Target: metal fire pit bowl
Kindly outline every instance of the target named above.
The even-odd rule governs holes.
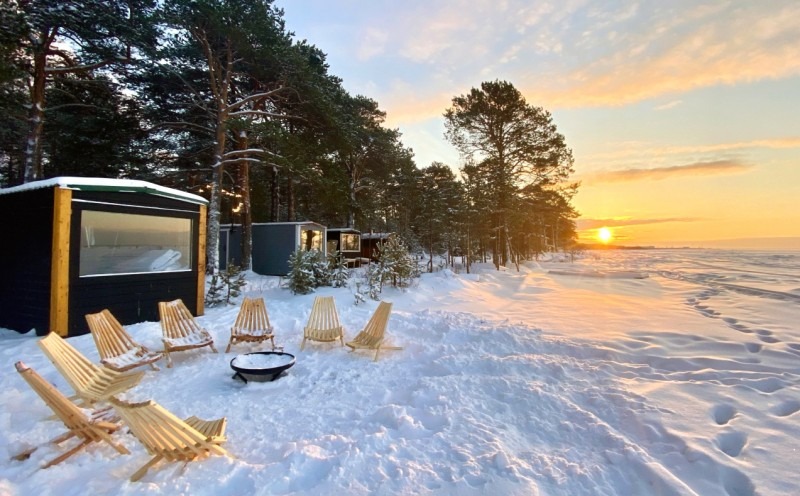
[[[231,368],[235,371],[233,378],[242,380],[246,383],[251,381],[260,382],[267,382],[272,381],[281,376],[284,372],[295,364],[295,356],[291,354],[282,352],[256,352],[239,355],[233,358],[230,363]]]

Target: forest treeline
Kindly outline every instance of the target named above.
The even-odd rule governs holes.
[[[330,72],[323,49],[296,38],[286,25],[282,11],[267,0],[171,0],[48,1],[6,0],[0,6],[0,187],[63,175],[139,179],[202,195],[208,199],[208,269],[216,271],[219,224],[311,220],[333,227],[353,227],[364,232],[396,232],[412,247],[439,254],[470,254],[472,259],[493,260],[498,267],[548,251],[574,245],[576,212],[570,203],[578,185],[571,182],[573,155],[545,109],[528,104],[512,83],[491,80],[452,99],[452,106],[444,110],[447,139],[461,152],[461,164],[416,164],[412,150],[403,144],[400,132],[385,125],[385,114],[375,100],[363,95],[350,95],[339,78]],[[243,261],[250,260],[247,241]]]

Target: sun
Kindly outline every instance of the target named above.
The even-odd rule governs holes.
[[[609,243],[613,237],[612,231],[606,227],[601,227],[597,233],[597,237],[599,241],[605,244]]]

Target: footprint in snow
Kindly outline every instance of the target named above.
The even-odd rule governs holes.
[[[715,422],[719,425],[724,425],[728,423],[735,416],[737,412],[735,408],[731,405],[725,404],[720,404],[713,407],[711,411],[711,415]]]
[[[746,343],[745,346],[748,352],[753,353],[757,353],[761,351],[763,347],[763,345],[756,343]]]
[[[786,417],[800,411],[800,401],[793,400],[789,400],[780,403],[771,408],[770,412],[777,416],[782,417]]]
[[[719,449],[729,456],[736,457],[740,455],[747,442],[747,434],[740,432],[732,431],[730,432],[725,432],[718,435],[715,440]]]

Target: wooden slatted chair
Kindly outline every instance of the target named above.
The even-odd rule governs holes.
[[[245,297],[242,303],[235,322],[231,330],[231,338],[225,352],[228,353],[232,345],[238,343],[256,343],[271,340],[272,350],[276,348],[274,340],[273,328],[270,323],[266,307],[263,298],[251,298]]]
[[[331,342],[339,339],[344,347],[343,334],[343,328],[339,321],[339,317],[335,305],[335,299],[331,296],[317,296],[314,301],[308,322],[304,329],[304,337],[300,347],[302,351],[307,340],[323,342]]]
[[[180,298],[169,302],[159,302],[160,323],[163,333],[164,352],[167,359],[167,367],[172,367],[172,361],[170,353],[209,346],[213,352],[217,353],[213,340],[208,331],[199,326]]]
[[[105,309],[98,313],[89,314],[85,316],[101,358],[101,363],[111,369],[122,372],[144,365],[148,365],[155,370],[160,370],[154,363],[163,357],[163,353],[153,351],[135,342],[109,310]]]
[[[111,403],[130,429],[131,433],[141,442],[153,458],[133,474],[130,480],[134,482],[142,478],[150,468],[160,461],[165,460],[169,462],[180,461],[184,462],[183,468],[191,461],[202,459],[214,454],[228,456],[228,452],[219,445],[225,441],[226,418],[209,421],[202,420],[194,416],[182,420],[152,400],[138,403],[130,403],[112,397]]]
[[[375,349],[374,361],[378,360],[380,350],[402,350],[402,347],[390,346],[383,345],[385,332],[392,308],[392,304],[387,302],[381,302],[363,330],[351,341],[345,344],[353,351],[357,349]]]
[[[87,405],[106,400],[113,395],[126,391],[140,382],[144,374],[142,371],[129,373],[124,373],[94,364],[58,335],[52,332],[37,343],[73,389],[78,397]]]
[[[16,369],[23,378],[51,409],[67,428],[67,432],[49,441],[49,443],[59,444],[76,436],[81,442],[69,450],[44,464],[41,468],[47,468],[63,461],[92,443],[102,441],[110,445],[118,452],[122,454],[130,454],[126,448],[113,442],[110,435],[120,428],[120,423],[111,421],[108,416],[108,409],[92,412],[91,417],[45,380],[31,368],[20,361],[15,363]],[[18,460],[27,459],[36,448],[32,448],[12,457]]]

